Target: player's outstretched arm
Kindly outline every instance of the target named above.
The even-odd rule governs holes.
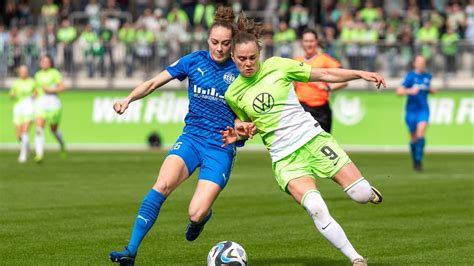
[[[384,79],[379,73],[356,70],[336,68],[312,68],[310,77],[310,81],[321,81],[331,83],[336,83],[345,82],[357,79],[363,79],[367,81],[373,82],[379,89],[381,85],[386,88],[386,84]]]
[[[399,96],[416,95],[419,91],[419,89],[415,87],[413,88],[406,88],[402,86],[400,87],[398,87],[396,91],[396,94]]]
[[[348,82],[344,82],[342,83],[338,83],[328,84],[330,87],[330,91],[336,91],[346,88],[348,86]]]
[[[173,79],[170,73],[166,69],[153,78],[142,83],[135,88],[125,99],[115,102],[113,107],[115,111],[119,114],[123,114],[128,107],[128,105],[132,102],[147,96],[148,95],[158,88],[164,85]]]

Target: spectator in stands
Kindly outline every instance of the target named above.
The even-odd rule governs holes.
[[[5,27],[0,21],[0,63],[1,61],[0,65],[0,78],[2,78],[6,76],[8,68],[7,69],[7,64],[4,62],[7,62],[8,54],[8,48],[9,36],[8,31],[6,31]]]
[[[144,69],[146,75],[151,75],[151,65],[153,61],[153,53],[154,41],[155,41],[153,32],[149,30],[144,26],[140,25],[137,30],[136,34],[135,53],[141,65]]]
[[[101,8],[100,4],[95,0],[89,0],[89,2],[86,6],[84,10],[84,11],[88,18],[88,23],[92,28],[95,32],[99,29],[101,22],[100,16]]]
[[[114,32],[117,32],[120,26],[120,20],[121,10],[117,7],[116,2],[115,0],[107,0],[106,6],[104,10],[103,11],[106,18],[106,26]]]
[[[269,58],[273,56],[275,54],[274,49],[273,36],[273,32],[272,28],[273,28],[271,24],[264,24],[263,36],[262,41],[263,39],[263,46],[262,53],[264,56],[264,58]]]
[[[20,17],[19,14],[16,4],[14,0],[9,0],[6,5],[4,19],[4,26],[5,24],[6,28],[9,28],[13,26],[18,26],[19,24]]]
[[[297,31],[297,34],[300,35],[304,29],[308,26],[309,20],[309,9],[303,5],[303,0],[295,0],[293,5],[290,8],[290,15],[289,26]]]
[[[367,70],[375,73],[376,65],[377,48],[378,36],[378,32],[374,28],[364,23],[360,23],[360,54],[362,60],[364,64],[362,65],[361,69]]]
[[[119,31],[118,37],[120,42],[122,42],[125,46],[125,55],[124,60],[126,76],[131,77],[133,73],[134,63],[134,52],[133,47],[136,40],[136,31],[134,27],[129,23],[125,22],[122,27]]]
[[[390,26],[394,32],[397,33],[402,23],[402,20],[400,14],[402,14],[397,12],[397,11],[392,11],[388,14],[388,18],[385,19],[385,23],[388,29]]]
[[[106,56],[108,59],[107,67],[109,65],[110,77],[115,77],[115,63],[113,54],[114,40],[114,35],[113,31],[106,27],[106,19],[104,16],[101,21],[101,26],[98,31],[98,36],[100,41],[104,48],[104,57],[100,60],[99,65],[101,77],[105,76],[106,69],[105,64]]]
[[[142,15],[139,17],[136,23],[139,26],[144,26],[146,29],[154,32],[157,31],[159,26],[158,21],[154,15],[153,16],[152,9],[150,8],[145,8]]]
[[[364,8],[359,11],[359,15],[361,20],[365,23],[371,25],[374,21],[382,19],[381,18],[381,11],[373,6],[373,4],[371,0],[367,0],[365,3]]]
[[[465,38],[471,46],[474,46],[474,0],[470,0],[470,2],[466,7],[465,12],[467,17],[466,24]],[[474,74],[474,67],[471,67],[471,68]],[[474,56],[470,58],[474,60]],[[474,66],[474,63],[471,65]]]
[[[415,33],[419,31],[421,19],[419,14],[419,10],[417,6],[409,6],[406,12],[404,23],[410,26],[410,30]]]
[[[9,71],[11,74],[15,73],[15,69],[16,69],[20,66],[22,55],[22,45],[20,33],[18,27],[14,26],[13,25],[10,29],[9,33],[8,52],[7,64],[8,64]]]
[[[57,32],[57,40],[59,44],[63,50],[63,69],[67,74],[72,75],[74,70],[74,49],[73,45],[77,37],[77,32],[75,27],[71,26],[70,22],[67,18],[61,21],[61,26]]]
[[[40,39],[39,35],[34,27],[29,27],[26,31],[25,41],[23,45],[24,64],[25,64],[32,73],[36,73],[36,72],[38,68],[38,64],[40,53]]]
[[[296,41],[297,37],[294,29],[288,27],[288,25],[286,21],[280,21],[278,29],[278,32],[275,33],[273,37],[273,41],[275,48],[276,54],[281,57],[288,58],[292,58],[293,56],[293,42]]]
[[[212,2],[211,4],[209,0],[199,0],[194,10],[193,23],[194,26],[200,25],[206,29],[209,29],[214,20],[214,16],[215,10],[214,4]]]
[[[396,29],[397,27],[393,24],[388,24],[387,30],[385,36],[385,44],[387,56],[387,60],[389,75],[392,79],[393,78],[398,76],[398,65],[399,61],[398,59],[399,55],[398,42],[398,38]]]
[[[447,12],[447,22],[449,26],[450,27],[455,31],[460,33],[462,35],[464,34],[464,30],[466,25],[466,16],[461,7],[458,3],[454,2],[451,7]]]
[[[422,28],[417,32],[417,45],[419,46],[418,50],[428,63],[427,65],[430,66],[432,62],[433,55],[434,55],[439,38],[439,30],[432,25],[430,21],[425,21]]]
[[[32,18],[30,5],[28,4],[28,0],[21,0],[18,6],[19,21],[19,25],[22,26],[28,25],[32,25],[33,21]]]
[[[176,5],[168,14],[167,19],[168,24],[170,25],[176,23],[176,22],[183,25],[186,29],[189,24],[189,19],[185,12]]]
[[[411,69],[411,63],[412,59],[414,56],[414,37],[409,26],[408,25],[404,25],[401,29],[401,36],[400,57],[400,65],[403,66],[404,70],[408,70]]]
[[[433,26],[439,29],[442,29],[445,23],[444,20],[443,16],[436,11],[432,10],[430,14],[430,21]]]
[[[143,15],[146,9],[149,8],[150,8],[148,4],[149,1],[147,0],[134,0],[136,16],[135,17]]]
[[[46,25],[46,30],[45,30],[42,42],[42,46],[43,54],[47,54],[53,58],[53,60],[55,60],[57,55],[57,46],[56,29],[55,25],[52,23],[50,23]]]
[[[103,60],[104,54],[104,48],[100,41],[98,36],[96,32],[92,31],[91,25],[87,25],[84,30],[81,34],[79,38],[80,44],[83,49],[84,58],[88,73],[88,77],[92,78],[95,73],[95,67],[97,63]]]
[[[46,3],[42,6],[41,11],[41,18],[43,22],[43,24],[52,24],[57,25],[58,14],[59,12],[59,8],[54,2],[54,0],[46,0]]]
[[[204,27],[204,26],[198,24],[198,25],[195,26],[192,33],[193,38],[192,39],[192,50],[194,51],[201,50],[205,50],[207,45],[208,34]]]
[[[359,69],[359,63],[358,65],[359,55],[359,50],[360,30],[357,23],[352,22],[346,24],[342,29],[340,37],[342,44],[344,48],[344,51],[349,63],[349,68],[354,69]]]
[[[169,23],[167,29],[166,33],[166,37],[168,49],[168,60],[167,64],[171,64],[180,58],[185,51],[182,45],[184,43],[189,39],[189,34],[186,30],[187,27],[185,23],[178,20],[174,19],[172,23]]]
[[[59,22],[60,20],[61,22],[66,19],[69,19],[70,14],[74,11],[74,8],[71,2],[71,0],[62,0],[61,6],[60,6],[58,14],[59,18]]]
[[[456,59],[457,54],[459,49],[458,45],[460,38],[459,34],[455,30],[452,26],[448,24],[447,27],[447,32],[442,35],[441,40],[441,51],[444,56],[445,60],[445,74],[450,74],[455,75],[457,70]]]

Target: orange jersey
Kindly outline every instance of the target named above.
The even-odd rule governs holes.
[[[299,101],[304,103],[309,106],[321,106],[325,104],[328,100],[329,94],[326,88],[329,85],[325,82],[310,82],[306,83],[300,82],[295,82],[295,88]],[[293,59],[310,65],[316,68],[338,68],[342,65],[336,60],[324,52],[316,55],[309,59],[307,59],[303,56],[298,56]]]

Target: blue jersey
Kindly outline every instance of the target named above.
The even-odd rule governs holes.
[[[407,111],[429,111],[428,101],[428,97],[432,75],[429,73],[416,73],[415,71],[411,71],[407,73],[407,74],[402,84],[403,87],[408,88],[418,88],[419,92],[415,95],[408,95],[408,98],[406,106]]]
[[[234,126],[235,115],[228,106],[224,98],[224,95],[228,87],[239,73],[231,58],[220,65],[212,60],[208,51],[197,51],[185,56],[165,69],[174,77],[181,81],[188,77],[188,85],[189,111],[185,118],[185,127],[182,133],[191,134],[203,138],[208,139],[211,144],[222,145],[222,138],[219,130],[225,130],[227,126]],[[234,149],[230,145],[227,149]]]

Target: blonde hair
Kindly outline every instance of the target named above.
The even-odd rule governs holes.
[[[232,51],[234,50],[236,45],[243,43],[255,42],[260,52],[261,48],[262,50],[262,45],[263,27],[261,23],[255,22],[253,18],[248,18],[244,12],[240,12],[237,24],[237,33],[234,37],[232,41]]]

